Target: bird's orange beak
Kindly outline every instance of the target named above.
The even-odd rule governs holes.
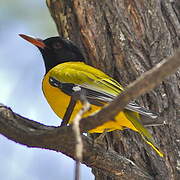
[[[46,47],[45,42],[44,44],[43,40],[34,38],[23,34],[19,34],[19,36],[31,43],[36,46],[43,49]]]

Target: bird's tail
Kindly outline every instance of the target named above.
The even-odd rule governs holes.
[[[138,113],[127,110],[124,111],[124,112],[126,116],[131,122],[140,134],[141,134],[143,138],[146,142],[148,144],[159,154],[159,156],[163,157],[164,155],[161,151],[159,147],[156,144],[153,137],[152,136],[148,130],[143,126],[139,120],[138,115],[139,117]]]
[[[159,156],[163,157],[164,155],[160,149],[156,144],[157,143],[151,141],[153,140],[153,141],[155,140],[151,138],[152,140],[150,141],[150,140],[146,138],[147,137],[142,135],[142,137],[145,141],[145,142],[151,146],[159,155]]]

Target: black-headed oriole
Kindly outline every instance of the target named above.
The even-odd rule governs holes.
[[[113,100],[117,95],[123,91],[123,87],[115,80],[98,69],[86,64],[85,59],[82,54],[78,47],[74,45],[70,40],[64,39],[60,37],[51,37],[44,40],[33,38],[26,35],[20,34],[21,37],[33,44],[39,49],[43,57],[46,71],[42,84],[42,89],[45,96],[49,104],[53,110],[62,120],[65,114],[71,98],[74,92],[79,91],[79,92],[83,91],[87,99],[91,105],[90,110],[83,116],[85,117],[96,112],[101,109],[104,105]],[[91,133],[103,133],[104,131],[123,130],[124,127],[129,128],[140,133],[145,141],[161,156],[163,156],[163,154],[156,145],[152,136],[146,128],[141,124],[139,120],[141,115],[152,118],[157,118],[157,115],[153,113],[133,102],[131,102],[126,106],[124,110],[117,115],[114,120],[109,121],[98,127],[89,131]],[[69,123],[71,123],[74,118],[76,114],[82,107],[81,101],[77,101],[73,111],[70,118]]]

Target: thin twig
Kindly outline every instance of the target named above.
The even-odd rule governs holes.
[[[82,161],[83,149],[83,144],[81,136],[79,124],[81,119],[82,119],[83,114],[89,110],[90,106],[90,105],[83,95],[83,93],[79,96],[81,96],[81,101],[83,105],[82,109],[78,112],[73,121],[73,128],[72,126],[75,136],[76,142],[75,153],[76,151],[76,156],[75,173],[75,180],[80,180],[80,162]]]
[[[76,180],[80,180],[80,160],[76,160],[75,163],[75,175],[74,179]]]

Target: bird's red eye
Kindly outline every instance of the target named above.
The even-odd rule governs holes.
[[[53,48],[56,49],[61,49],[63,47],[62,43],[58,42],[56,42],[53,44]]]

